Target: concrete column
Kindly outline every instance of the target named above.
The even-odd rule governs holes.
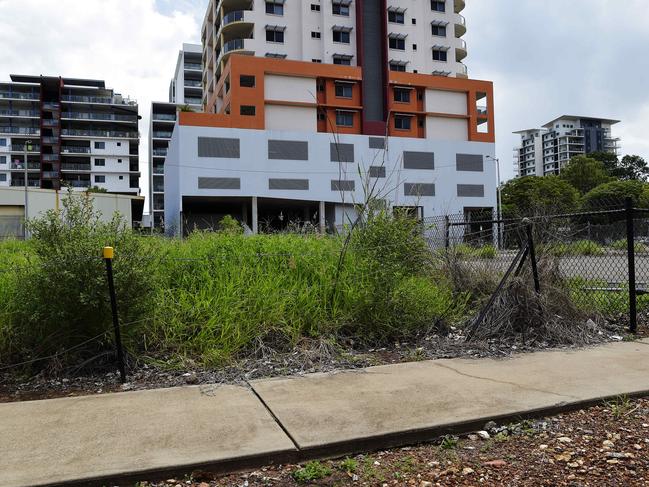
[[[325,214],[326,206],[324,201],[320,201],[319,204],[319,229],[322,234],[326,233],[326,216]]]
[[[256,197],[252,197],[252,227],[251,227],[253,234],[258,234],[258,198]]]

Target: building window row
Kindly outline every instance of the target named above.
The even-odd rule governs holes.
[[[332,0],[332,15],[346,16],[346,17],[350,16],[350,6],[353,0]],[[266,0],[265,7],[266,14],[280,16],[284,16],[284,0]],[[310,6],[312,12],[321,12],[321,5],[312,3]]]

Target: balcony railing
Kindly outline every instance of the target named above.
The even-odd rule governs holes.
[[[69,186],[76,188],[89,188],[91,184],[89,180],[88,181],[74,180],[63,180],[62,183]]]
[[[64,95],[61,97],[62,101],[75,102],[95,103],[100,104],[113,104],[113,98],[109,97],[93,97],[89,96],[69,95]]]
[[[18,99],[22,99],[38,101],[40,99],[40,95],[37,93],[12,92],[11,92],[0,92],[0,98]]]
[[[72,112],[65,112],[61,114],[62,118],[81,120],[99,120],[122,121],[137,122],[137,116],[121,115],[114,114],[96,113]]]
[[[44,144],[52,145],[53,144],[58,144],[59,142],[59,138],[57,137],[45,136],[41,138],[41,142]]]
[[[172,132],[160,131],[153,131],[152,135],[154,139],[155,138],[171,138],[172,136]]]
[[[226,54],[229,52],[236,50],[244,49],[244,39],[233,39],[223,44],[223,53]]]
[[[225,26],[234,22],[239,22],[244,20],[244,11],[232,11],[225,15],[224,14],[222,26]]]
[[[60,156],[57,154],[43,154],[42,156],[42,160],[50,162],[51,161],[58,161]]]
[[[164,192],[164,184],[154,184],[153,187],[154,192],[158,192],[159,193]]]
[[[40,128],[18,127],[11,127],[3,126],[5,127],[0,126],[0,133],[16,134],[33,135],[40,135]]]
[[[68,154],[89,154],[91,151],[90,147],[70,146],[66,146],[61,148],[61,153]]]
[[[200,98],[189,97],[185,97],[185,102],[190,105],[198,105],[202,104],[202,99]]]
[[[459,64],[459,68],[458,70],[459,74],[464,76],[468,76],[468,70],[467,66],[462,63],[457,63]]]
[[[136,132],[110,131],[94,130],[84,130],[66,129],[62,129],[62,135],[67,136],[77,136],[100,137],[105,137],[128,138],[138,138],[139,134]]]
[[[91,171],[91,166],[88,164],[66,163],[62,163],[61,168],[64,171]]]
[[[24,170],[25,167],[24,162],[20,161],[21,162],[15,161],[10,164],[10,169],[15,170]],[[36,162],[28,162],[27,165],[27,169],[30,170],[40,170],[40,163]]]
[[[42,173],[42,177],[50,179],[58,178],[60,177],[60,173],[57,171],[43,171]]]
[[[168,149],[155,149],[152,151],[154,156],[161,156],[166,157],[168,152]]]
[[[24,179],[16,179],[12,177],[11,183],[10,186],[15,187],[23,187],[25,186],[24,181]],[[28,180],[28,187],[40,187],[40,181],[38,180]]]
[[[202,64],[198,63],[185,63],[184,65],[184,69],[187,70],[202,70]]]
[[[11,152],[24,152],[25,150],[25,145],[11,145]],[[38,145],[32,145],[30,148],[28,145],[28,153],[32,153],[39,152],[40,150],[40,146]]]
[[[60,109],[60,105],[59,103],[47,102],[45,103],[43,103],[43,109],[46,110],[50,111],[53,110],[58,110]]]
[[[153,174],[156,175],[164,175],[164,166],[154,166],[153,169]]]
[[[176,119],[176,115],[174,114],[154,114],[154,118],[153,119],[154,121],[158,120],[169,121],[175,121]]]
[[[201,81],[191,80],[185,80],[184,82],[184,86],[187,87],[202,87],[202,83]]]
[[[58,127],[60,123],[59,120],[51,119],[43,119],[42,121],[42,125],[45,127]]]
[[[39,111],[29,110],[0,110],[0,116],[34,117],[39,117],[40,115]]]

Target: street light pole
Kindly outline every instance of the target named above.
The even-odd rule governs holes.
[[[24,200],[24,239],[27,240],[28,236],[27,226],[28,214],[28,164],[28,149],[31,149],[31,145],[32,143],[31,139],[25,140],[24,149]]]
[[[491,160],[495,161],[496,165],[497,173],[497,219],[499,220],[498,225],[498,248],[502,249],[503,240],[502,215],[502,200],[501,185],[500,166],[500,162],[499,158],[488,155],[486,157]]]

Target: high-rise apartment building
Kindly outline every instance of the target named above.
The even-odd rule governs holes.
[[[153,224],[158,228],[162,226],[164,215],[164,165],[170,139],[177,117],[177,110],[202,111],[202,46],[194,44],[184,44],[179,52],[174,76],[170,83],[168,102],[152,102],[149,132],[149,172],[150,176],[149,195],[149,209]]]
[[[607,152],[618,155],[620,138],[612,135],[611,128],[620,121],[608,119],[565,115],[549,122],[539,129],[533,129],[515,132],[521,136],[521,145],[514,149],[514,163],[516,175],[522,176],[559,174],[562,168],[575,156],[589,154],[595,152]]]
[[[104,81],[55,77],[11,75],[11,82],[0,83],[0,186],[25,186],[25,172],[28,186],[49,189],[59,189],[67,186],[83,189],[97,187],[113,193],[139,194],[139,156],[138,107],[137,103],[107,88]]]
[[[387,85],[387,70],[467,78],[467,67],[461,62],[467,55],[466,43],[462,38],[466,31],[465,19],[460,13],[465,7],[464,0],[273,0],[264,1],[242,0],[210,0],[202,29],[204,74],[204,101],[207,111],[216,111],[216,87],[230,55],[234,53],[263,57],[270,57],[318,63],[363,66],[367,75],[372,69],[372,82],[379,89]]]

